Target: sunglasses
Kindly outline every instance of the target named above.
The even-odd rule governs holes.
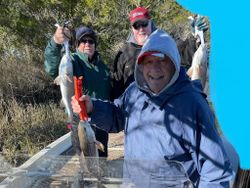
[[[136,22],[133,24],[133,28],[137,30],[141,28],[142,27],[143,28],[147,27],[149,22],[147,21],[138,21],[140,22]]]
[[[81,38],[80,43],[84,43],[84,44],[88,43],[92,45],[96,42],[95,41],[91,39],[82,39]]]

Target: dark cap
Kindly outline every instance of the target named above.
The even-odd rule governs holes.
[[[83,26],[79,26],[81,27],[76,28],[76,40],[79,41],[82,37],[87,36],[91,37],[95,42],[96,40],[96,34],[91,28]]]

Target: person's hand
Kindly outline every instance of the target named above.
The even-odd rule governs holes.
[[[90,96],[86,95],[84,95],[80,97],[79,100],[80,101],[86,102],[85,103],[87,113],[91,113],[93,110],[93,104],[91,99]],[[72,99],[71,102],[72,108],[74,113],[79,113],[81,112],[81,108],[78,102],[75,97],[74,95],[71,99]]]
[[[198,15],[194,15],[196,16],[189,16],[188,18],[190,21],[191,28],[193,35],[195,32],[195,28],[196,26],[198,30],[201,31],[205,32],[208,28],[208,25],[204,16]]]
[[[199,31],[203,31],[204,32],[208,29],[208,25],[204,16],[197,15],[195,19],[195,25]]]
[[[70,40],[65,36],[68,36],[70,31],[69,30],[69,29],[65,27],[59,27],[61,26],[57,27],[56,32],[54,34],[53,38],[55,42],[55,43],[59,44],[63,44],[65,42],[63,41]]]

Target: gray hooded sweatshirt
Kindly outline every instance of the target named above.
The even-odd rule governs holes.
[[[145,52],[154,51],[160,52],[168,56],[172,61],[176,67],[176,71],[170,82],[165,86],[159,94],[153,94],[148,87],[142,74],[136,64],[135,71],[135,82],[130,85],[123,94],[123,95],[112,103],[100,101],[94,101],[94,110],[91,116],[92,122],[101,128],[109,132],[117,132],[124,130],[125,135],[124,156],[125,161],[124,166],[124,177],[125,183],[131,182],[138,187],[164,187],[177,185],[184,182],[189,178],[198,188],[229,188],[229,182],[232,178],[232,172],[230,167],[230,163],[223,147],[220,137],[216,128],[213,114],[210,109],[203,93],[194,86],[185,73],[184,69],[180,68],[180,57],[174,40],[165,32],[161,30],[157,30],[152,33],[143,47],[140,56]]]

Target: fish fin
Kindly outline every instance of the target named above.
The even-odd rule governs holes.
[[[103,153],[105,150],[104,145],[100,142],[96,140],[95,143],[97,147],[97,149],[101,150]]]
[[[69,77],[71,76],[66,75],[65,77],[67,78],[65,79],[72,83],[73,82],[71,78]]]
[[[57,76],[54,81],[54,84],[59,85],[60,85],[61,77],[59,76]]]

